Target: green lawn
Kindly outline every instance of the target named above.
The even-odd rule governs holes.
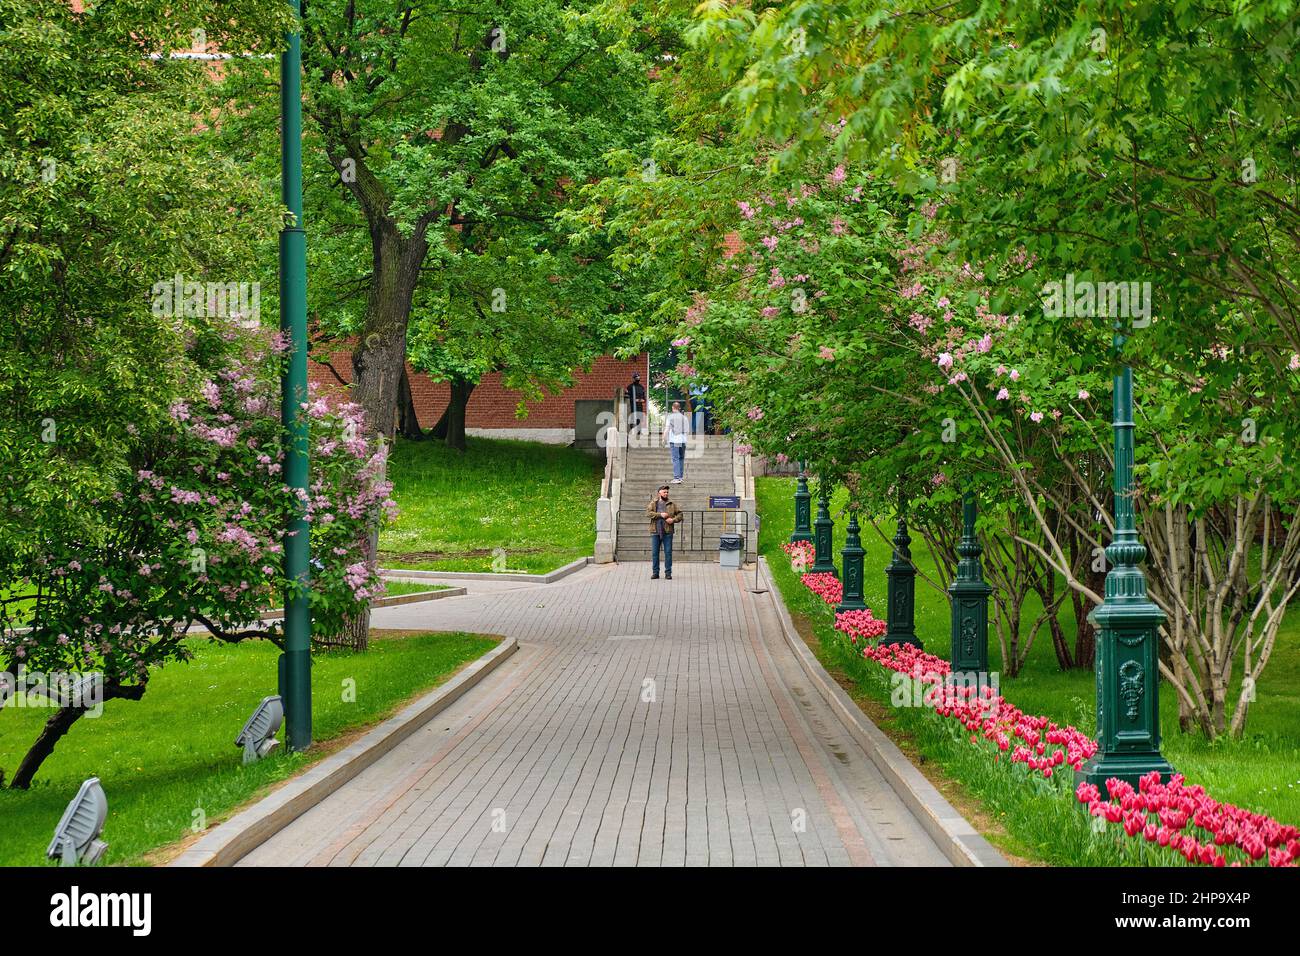
[[[1300,824],[1300,607],[1288,611],[1273,656],[1258,686],[1243,740],[1222,739],[1211,744],[1198,734],[1185,734],[1178,731],[1175,692],[1168,684],[1161,685],[1163,753],[1190,782],[1204,785],[1215,798],[1265,813],[1285,823]],[[1000,689],[1006,698],[1027,713],[1046,714],[1059,723],[1069,723],[1090,734],[1095,733],[1095,684],[1092,669],[1061,672],[1047,633],[1039,633],[1022,674],[1015,678],[1002,678]],[[759,478],[757,491],[763,522],[761,549],[772,566],[792,611],[802,599],[791,594],[794,577],[781,547],[792,529],[794,479]],[[949,652],[949,605],[946,597],[917,578],[916,631],[929,651],[945,658]],[[865,599],[878,618],[885,618],[886,603],[884,568],[891,558],[890,546],[867,526],[861,536],[866,553]],[[913,541],[913,558],[919,569],[934,577],[933,564],[927,548],[919,539]],[[837,518],[834,534],[837,567],[848,516]],[[1025,635],[1042,604],[1026,604],[1021,633]],[[1062,619],[1068,641],[1073,641],[1074,619],[1067,600]],[[990,633],[990,667],[1000,669],[1001,661],[995,637]],[[832,515],[845,506],[846,493],[842,489],[832,502]],[[827,635],[832,621],[828,612],[823,621]],[[892,536],[892,524],[884,531]]]
[[[427,570],[548,572],[594,552],[596,508],[603,468],[603,459],[571,448],[538,443],[470,437],[466,453],[453,452],[437,441],[397,442],[390,458],[389,473],[401,514],[380,536],[381,566]]]
[[[233,741],[260,698],[276,692],[276,647],[263,642],[221,646],[196,638],[194,660],[159,670],[141,701],[109,701],[101,717],[79,721],[43,765],[30,791],[0,790],[0,865],[39,865],[64,808],[85,778],[99,775],[111,808],[102,838],[109,844],[106,864],[137,864],[148,851],[190,835],[201,813],[209,823],[254,796],[268,784],[298,772],[326,752],[320,745],[305,754],[287,754],[281,748],[267,759],[246,767]],[[410,634],[375,632],[367,653],[334,652],[313,658],[313,730],[318,745],[387,716],[414,695],[435,686],[494,646],[496,639],[466,634]],[[50,711],[15,707],[11,703],[0,711],[0,766],[12,773]],[[354,701],[345,701],[345,689],[355,683]]]
[[[398,596],[431,591],[437,591],[449,589],[450,585],[407,581],[397,581],[385,580],[386,597]]]

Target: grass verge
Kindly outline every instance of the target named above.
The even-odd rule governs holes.
[[[374,631],[369,652],[333,652],[313,658],[313,748],[293,755],[278,749],[270,758],[246,767],[233,741],[260,698],[275,692],[277,648],[264,642],[225,645],[194,639],[195,659],[157,671],[141,701],[109,701],[98,719],[80,719],[47,760],[29,791],[0,790],[0,866],[45,864],[44,852],[66,805],[86,777],[99,776],[109,799],[109,814],[102,837],[109,845],[105,864],[138,865],[149,851],[186,837],[332,751],[331,742],[388,717],[417,694],[425,693],[492,648],[498,639],[468,634]],[[13,771],[50,711],[15,707],[12,702],[0,712],[0,766]]]
[[[438,441],[396,442],[388,469],[401,515],[381,533],[379,553],[381,566],[423,570],[545,573],[593,553],[595,538],[595,503],[599,495],[603,464],[598,457],[567,447],[522,441],[468,438],[466,453],[454,452]]]

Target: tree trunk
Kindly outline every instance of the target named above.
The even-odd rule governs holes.
[[[451,395],[449,404],[445,414],[446,430],[445,440],[448,447],[462,452],[466,450],[466,436],[465,432],[466,408],[471,395],[476,386],[475,382],[455,376],[451,381]]]
[[[1076,618],[1076,634],[1074,660],[1078,668],[1091,668],[1095,666],[1096,641],[1096,628],[1088,618],[1088,614],[1097,606],[1084,595],[1073,590],[1071,596]],[[1087,587],[1097,593],[1104,592],[1105,572],[1089,571],[1086,578]]]
[[[408,373],[404,366],[399,386],[398,405],[398,423],[397,428],[398,434],[405,439],[415,441],[423,440],[426,436],[420,427],[413,400]]]
[[[367,651],[370,626],[370,613],[368,604],[365,609],[347,617],[334,643],[336,647],[356,651]],[[365,541],[365,558],[367,562],[375,561],[377,553],[378,529],[372,528]]]
[[[354,373],[353,394],[365,413],[367,431],[372,435],[381,435],[390,440],[394,437],[398,415],[401,386],[406,374],[405,358],[407,327],[420,267],[427,251],[427,242],[421,237],[403,240],[391,223],[385,221],[371,227],[373,278],[367,301],[364,325],[352,357]]]
[[[65,707],[60,709],[48,719],[40,734],[21,762],[10,785],[11,789],[28,789],[37,771],[46,758],[52,753],[56,745],[85,711],[80,708]]]
[[[406,377],[405,359],[407,326],[420,268],[427,252],[427,244],[422,233],[408,240],[403,240],[390,220],[371,224],[373,279],[367,301],[364,326],[353,354],[353,395],[364,411],[366,431],[370,437],[380,437],[391,442],[397,426],[401,386]],[[347,619],[339,636],[342,643],[363,650],[368,644],[370,612],[367,606]],[[377,547],[376,529],[367,538],[367,561],[374,561]]]

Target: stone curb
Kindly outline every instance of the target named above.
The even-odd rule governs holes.
[[[462,696],[519,649],[517,640],[509,637],[471,664],[449,681],[433,690],[368,732],[353,744],[313,765],[264,798],[214,828],[167,866],[190,867],[231,866],[309,809],[319,803],[390,751],[438,713]]]
[[[465,588],[449,588],[436,591],[417,592],[405,595],[396,595],[375,600],[370,602],[370,610],[399,605],[459,596],[464,596],[467,592]],[[279,608],[264,615],[259,619],[266,621],[283,619],[284,613],[283,608]],[[207,631],[200,624],[196,630]]]
[[[371,609],[381,608],[461,596],[466,596],[467,590],[464,586],[433,591],[425,591],[402,595],[396,595],[371,602]]]
[[[424,580],[453,580],[518,581],[548,584],[567,576],[593,562],[593,557],[583,557],[544,575],[525,573],[457,572],[430,571],[393,568],[380,568],[381,575]]]
[[[760,558],[766,583],[781,621],[785,640],[819,694],[837,715],[948,859],[956,866],[995,867],[1010,866],[1008,862],[943,796],[888,737],[869,719],[827,672],[798,634],[764,557]]]

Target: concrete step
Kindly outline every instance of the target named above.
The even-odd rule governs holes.
[[[667,467],[671,472],[672,462],[667,456],[628,461],[624,474],[633,475],[639,472],[656,472]],[[732,473],[735,469],[730,461],[712,461],[687,458],[684,462],[685,468],[703,471]]]
[[[624,480],[621,486],[623,493],[634,492],[638,494],[655,494],[663,485],[668,485],[670,496],[699,492],[714,494],[726,494],[733,493],[735,483],[731,476],[721,477],[709,477],[693,476],[688,473],[683,481],[679,483],[671,482],[671,474],[666,478],[659,477],[630,479]]]
[[[623,478],[624,487],[632,485],[640,486],[653,484],[657,487],[665,483],[670,483],[673,476],[671,468],[661,470],[648,470],[630,473]],[[729,471],[702,471],[688,467],[683,471],[683,479],[687,482],[716,484],[727,483],[734,483],[734,475]]]

